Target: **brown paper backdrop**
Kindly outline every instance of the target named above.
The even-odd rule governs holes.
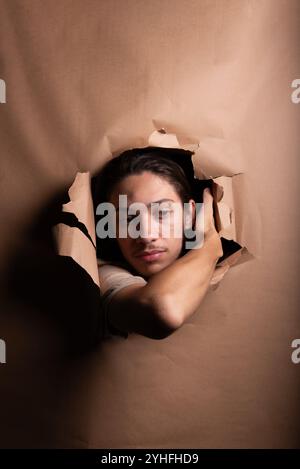
[[[291,103],[291,82],[300,75],[300,3],[296,0],[160,1],[108,0],[19,1],[1,0],[0,5],[0,76],[7,84],[7,104],[0,104],[1,192],[1,273],[6,279],[9,257],[22,242],[24,230],[52,194],[72,182],[77,171],[95,171],[113,154],[128,147],[145,145],[151,131],[161,128],[190,136],[191,142],[199,142],[204,160],[209,160],[221,174],[244,172],[244,200],[251,200],[250,209],[256,211],[257,237],[262,249],[256,259],[231,269],[217,290],[208,294],[199,309],[182,328],[165,340],[157,341],[133,334],[126,340],[117,338],[99,345],[93,352],[74,358],[64,355],[62,338],[47,320],[2,292],[0,335],[7,343],[7,364],[0,364],[0,447],[89,447],[112,448],[300,447],[299,416],[300,366],[291,362],[291,340],[300,337],[299,299],[299,222],[298,218],[299,132],[300,107]]]

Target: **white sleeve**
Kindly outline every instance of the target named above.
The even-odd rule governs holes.
[[[104,337],[110,337],[114,330],[116,329],[109,324],[108,317],[109,305],[114,295],[124,287],[135,284],[145,285],[147,282],[142,276],[134,275],[124,268],[113,264],[106,264],[98,260],[98,267],[100,287],[104,317]],[[128,337],[128,333],[119,332],[121,333],[117,335],[123,335],[123,337]]]

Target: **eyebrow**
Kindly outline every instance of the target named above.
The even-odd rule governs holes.
[[[151,204],[164,202],[168,201],[172,202],[176,202],[172,199],[164,198],[162,199],[148,203],[148,204],[145,206],[150,207]],[[119,211],[119,207],[115,210],[118,211]]]

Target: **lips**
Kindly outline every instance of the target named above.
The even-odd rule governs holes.
[[[154,250],[150,251],[144,251],[137,255],[136,257],[137,257],[144,260],[148,262],[151,262],[161,257],[161,255],[166,251],[164,250]]]

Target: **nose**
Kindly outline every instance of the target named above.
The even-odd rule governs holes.
[[[140,219],[139,228],[139,235],[137,239],[139,241],[142,243],[147,244],[159,238],[159,226],[152,217],[146,214],[147,215],[141,215]]]

